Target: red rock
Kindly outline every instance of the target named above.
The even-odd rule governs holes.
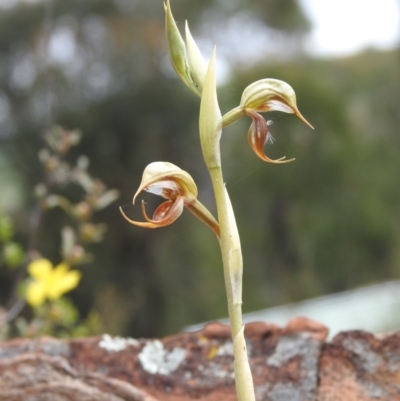
[[[160,340],[154,339],[134,340],[108,336],[76,339],[66,341],[45,337],[36,340],[16,339],[0,343],[0,401],[192,401],[236,401],[233,374],[233,358],[229,327],[213,322],[200,331],[191,333],[180,333]],[[292,319],[285,328],[260,322],[248,324],[245,330],[248,351],[258,401],[381,401],[400,401],[400,332],[383,336],[376,336],[361,331],[345,332],[338,335],[330,342],[326,342],[327,327],[305,318]]]

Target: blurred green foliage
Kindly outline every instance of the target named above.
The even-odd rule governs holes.
[[[172,4],[179,28],[189,19],[193,36],[207,49],[216,41],[221,58],[232,63],[219,90],[220,105],[223,113],[238,104],[243,89],[254,80],[268,77],[286,80],[296,91],[300,112],[316,127],[313,132],[291,115],[273,114],[266,116],[274,122],[270,129],[277,141],[267,150],[270,157],[295,157],[297,161],[283,166],[268,165],[259,161],[247,145],[248,121],[225,129],[222,141],[224,169],[242,239],[244,258],[244,312],[398,277],[400,273],[400,187],[397,182],[400,169],[399,105],[400,89],[399,50],[388,52],[369,51],[350,58],[334,60],[314,60],[302,53],[301,41],[310,26],[295,0],[188,2],[177,0]],[[143,168],[152,161],[169,161],[188,171],[196,181],[202,203],[214,211],[212,189],[200,155],[198,132],[198,99],[186,90],[174,75],[167,56],[162,2],[115,0],[58,1],[18,5],[0,12],[0,184],[3,188],[0,200],[7,215],[14,221],[17,241],[25,246],[29,235],[29,213],[36,201],[32,189],[42,175],[38,156],[46,130],[55,122],[69,129],[79,128],[84,133],[79,149],[72,149],[66,159],[75,160],[79,154],[87,155],[91,162],[87,170],[121,192],[120,203],[132,218],[141,218],[140,207],[131,205],[131,199],[139,184]],[[173,226],[158,230],[146,230],[127,225],[114,205],[98,212],[98,220],[108,225],[102,246],[93,245],[94,260],[85,267],[81,284],[71,296],[83,319],[94,309],[99,313],[105,332],[135,336],[157,336],[173,332],[189,324],[226,316],[226,304],[219,250],[212,233],[186,212]],[[252,25],[268,27],[272,40],[288,46],[274,52],[254,37],[257,46],[254,57],[244,62],[228,21],[248,22],[240,33],[249,41]],[[61,247],[60,230],[65,224],[65,215],[57,208],[45,215],[36,240],[40,252],[55,260]],[[9,274],[0,269],[0,301],[5,302],[9,295],[12,281]],[[210,29],[213,18],[226,22],[221,31]],[[0,221],[1,235],[7,235],[7,224]],[[149,211],[157,199],[147,198]],[[69,196],[77,200],[81,193],[72,191]],[[252,45],[246,42],[240,45],[245,49]]]
[[[13,225],[11,220],[9,216],[7,215],[0,209],[0,263],[5,265],[11,269],[17,268],[22,262],[24,258],[24,251],[21,245],[13,240],[14,232]]]
[[[2,325],[0,328],[0,340],[4,340],[13,336],[20,336],[30,338],[36,338],[43,335],[54,336],[58,338],[66,338],[86,336],[100,334],[104,329],[101,322],[101,318],[97,312],[93,310],[88,315],[83,321],[79,315],[78,311],[71,301],[67,297],[62,297],[49,303],[43,304],[34,310],[33,316],[20,316],[16,318],[14,325]]]
[[[25,229],[27,237],[25,247],[13,240],[15,232],[12,220],[9,216],[0,210],[0,264],[10,283],[5,307],[0,309],[0,339],[15,336],[33,337],[46,334],[66,337],[66,336],[98,334],[103,330],[100,315],[92,308],[83,320],[75,305],[63,295],[76,288],[80,281],[82,274],[79,270],[70,268],[80,266],[93,260],[93,255],[88,252],[91,245],[102,241],[107,230],[106,224],[94,222],[93,218],[98,211],[107,207],[119,197],[119,191],[109,188],[98,178],[94,178],[87,170],[89,166],[89,158],[81,155],[73,166],[67,162],[66,157],[71,148],[79,144],[82,134],[78,131],[65,130],[59,126],[53,126],[44,133],[44,147],[39,150],[38,156],[43,168],[41,182],[36,185],[33,192],[36,198],[36,204],[30,212],[30,218]],[[43,227],[42,223],[47,212],[57,207],[63,211],[66,225],[58,226],[60,232],[53,237],[47,237],[44,244],[38,241],[39,233]],[[60,242],[61,263],[54,267],[51,261],[42,256],[42,249],[51,249]]]

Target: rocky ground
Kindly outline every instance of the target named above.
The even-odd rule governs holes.
[[[38,339],[14,339],[0,344],[0,401],[189,401],[193,400],[210,401],[236,401],[234,385],[232,345],[229,327],[214,323],[197,332],[177,334],[163,339],[128,339],[107,336],[77,339],[64,341],[46,337]],[[245,333],[258,401],[400,401],[400,332],[376,336],[362,331],[342,332],[327,343],[328,329],[322,325],[304,318],[291,320],[285,328],[259,322],[246,325]]]

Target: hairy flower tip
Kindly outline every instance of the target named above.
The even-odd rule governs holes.
[[[145,204],[142,200],[142,212],[146,221],[142,222],[132,220],[126,216],[121,207],[120,210],[124,218],[129,222],[134,225],[147,228],[160,228],[171,224],[182,214],[184,206],[189,210],[197,217],[211,228],[219,238],[219,227],[218,223],[208,210],[197,200],[197,188],[192,178],[188,173],[171,163],[165,162],[155,162],[150,164],[145,168],[140,186],[133,199],[133,204],[140,192],[144,190],[162,197],[167,200],[157,207],[151,219],[147,214],[145,210]]]
[[[290,85],[283,81],[275,79],[264,79],[255,82],[248,86],[243,92],[239,107],[243,109],[246,115],[252,112],[257,112],[280,111],[288,113],[292,113],[299,117],[306,124],[313,129],[313,126],[305,119],[297,108],[295,92]]]

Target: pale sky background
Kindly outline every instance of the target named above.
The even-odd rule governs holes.
[[[343,56],[355,53],[367,47],[371,46],[383,49],[391,49],[400,43],[400,18],[399,14],[400,0],[299,0],[313,24],[313,31],[306,44],[308,52],[313,55],[334,56]]]
[[[400,0],[299,0],[313,24],[313,30],[306,44],[306,48],[309,53],[318,56],[343,56],[352,54],[370,46],[382,49],[391,49],[400,43]],[[20,1],[28,3],[34,3],[43,0],[0,0],[0,8],[10,8]]]

